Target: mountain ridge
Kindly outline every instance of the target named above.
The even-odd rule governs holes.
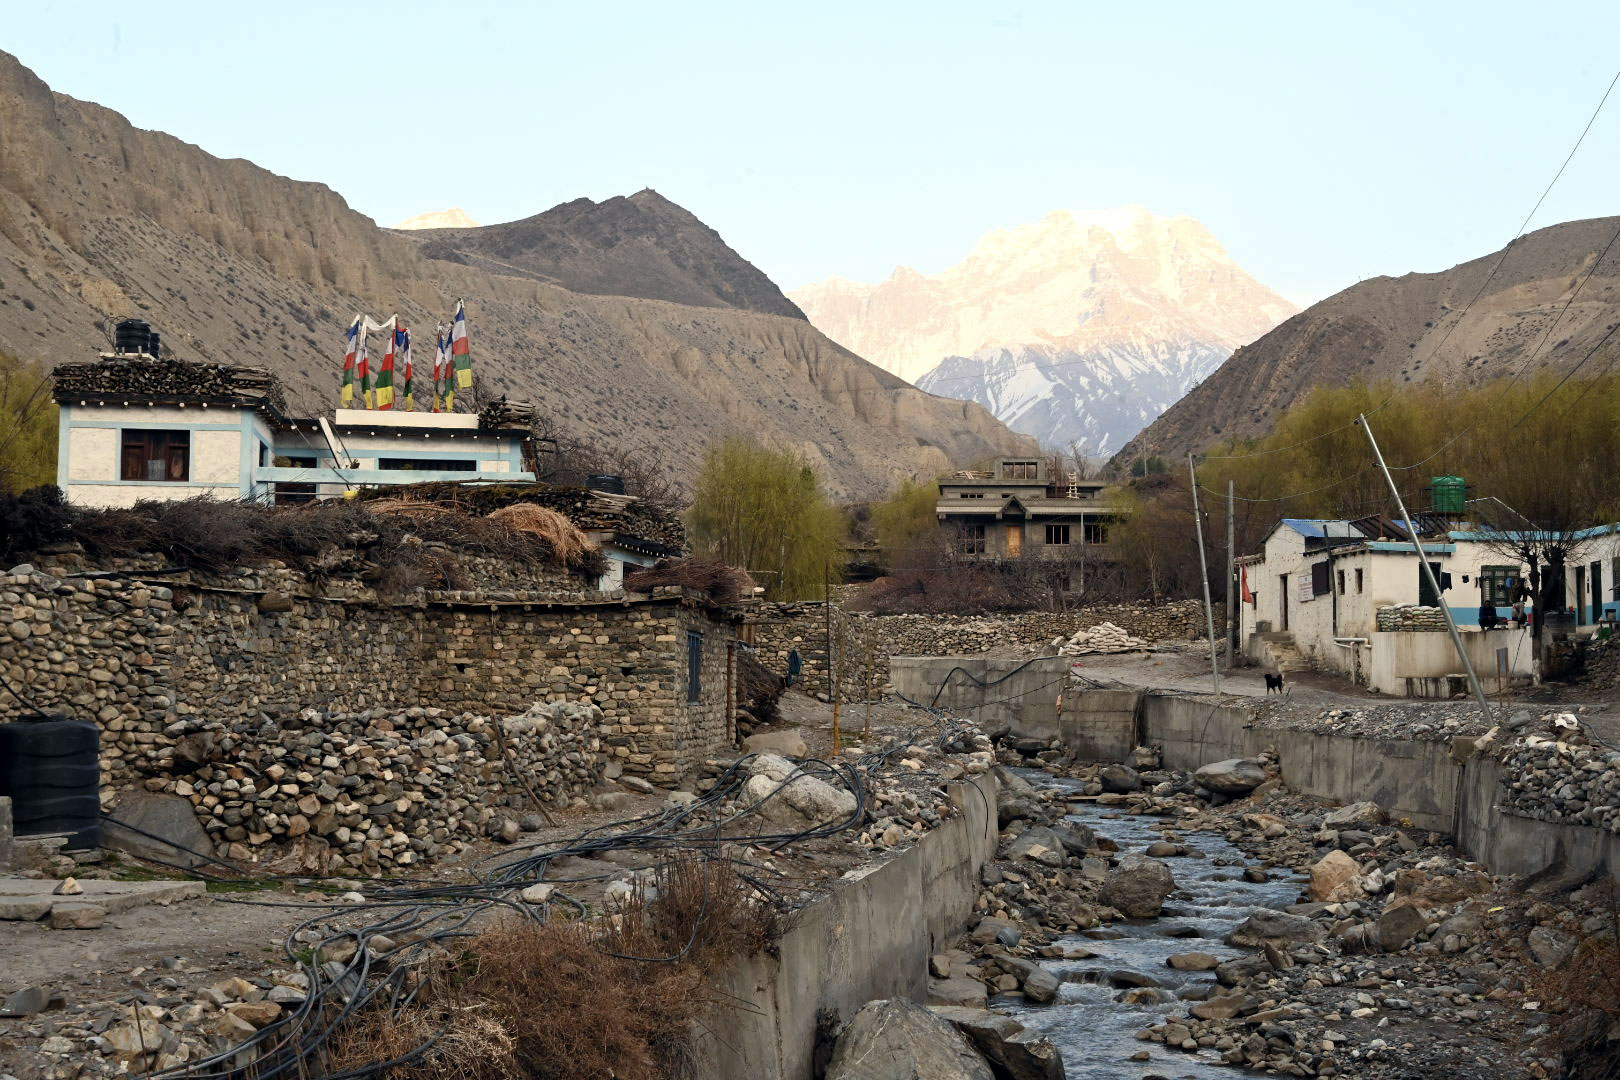
[[[223,160],[163,132],[141,131],[111,109],[55,93],[14,57],[0,52],[0,347],[28,358],[77,359],[106,345],[99,328],[110,317],[136,315],[156,324],[175,353],[197,360],[264,365],[281,376],[293,407],[310,411],[336,402],[343,328],[355,311],[402,315],[424,343],[460,297],[467,298],[478,393],[533,399],[567,434],[658,456],[680,475],[693,476],[707,444],[741,430],[807,454],[839,497],[879,497],[897,480],[1032,447],[977,406],[924,394],[825,338],[802,319],[739,308],[573,291],[530,270],[482,267],[454,257],[431,257],[435,233],[402,233],[380,228],[325,184],[283,178],[242,159]],[[704,289],[712,276],[699,271],[692,287]]]
[[[1407,382],[1435,379],[1469,386],[1514,374],[1535,356],[1530,372],[1544,368],[1564,370],[1580,360],[1620,317],[1620,251],[1611,251],[1582,288],[1581,281],[1620,229],[1620,216],[1560,223],[1523,235],[1501,250],[1438,271],[1371,278],[1343,290],[1302,311],[1233,355],[1119,452],[1119,460],[1147,455],[1180,456],[1231,438],[1256,438],[1269,432],[1283,412],[1315,387],[1354,380]]]

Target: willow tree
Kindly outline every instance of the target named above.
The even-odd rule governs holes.
[[[933,481],[919,482],[907,479],[890,497],[872,508],[871,516],[880,549],[891,567],[916,560],[919,555],[932,547],[940,532],[937,510],[939,487]]]
[[[784,600],[821,598],[825,582],[839,580],[844,559],[845,519],[826,497],[814,468],[796,450],[768,448],[754,439],[735,437],[710,447],[696,483],[687,522],[694,548],[701,554],[756,573],[770,598]]]
[[[54,483],[56,478],[57,410],[51,398],[49,373],[43,364],[27,362],[0,352],[0,492],[19,492],[36,486]]]

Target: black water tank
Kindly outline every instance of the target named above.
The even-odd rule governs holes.
[[[159,357],[161,347],[160,334],[157,330],[152,330],[149,335],[147,352],[151,356],[155,358]]]
[[[115,352],[122,354],[144,353],[148,351],[151,334],[149,323],[133,318],[118,321],[115,328]]]
[[[625,494],[625,486],[624,477],[617,475],[603,474],[601,475],[592,475],[587,478],[587,485],[589,489],[605,493],[621,495]]]
[[[25,719],[0,725],[0,794],[11,797],[14,833],[19,836],[67,833],[69,849],[100,847],[100,798],[99,731],[97,725],[74,719],[52,718],[36,720]]]

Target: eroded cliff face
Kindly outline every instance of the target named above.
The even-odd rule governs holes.
[[[1118,454],[1125,461],[1141,453],[1175,457],[1232,437],[1245,438],[1267,435],[1285,410],[1316,386],[1342,385],[1353,380],[1407,382],[1438,380],[1449,386],[1468,386],[1547,368],[1561,371],[1581,361],[1620,318],[1620,249],[1613,249],[1593,268],[1620,225],[1620,218],[1568,222],[1524,235],[1503,254],[1497,252],[1438,273],[1375,278],[1358,284],[1308,308],[1234,354]],[[1602,369],[1594,362],[1582,370],[1594,374]]]
[[[705,305],[575,291],[532,270],[502,271],[488,261],[430,257],[429,233],[402,234],[379,228],[324,185],[289,180],[241,160],[222,160],[166,134],[138,130],[111,110],[56,94],[12,57],[0,52],[0,349],[53,361],[80,357],[105,345],[101,323],[128,314],[151,320],[177,354],[200,360],[264,365],[284,378],[294,408],[315,411],[336,403],[343,331],[355,311],[401,315],[415,332],[423,379],[431,360],[432,329],[460,296],[467,299],[480,394],[532,398],[568,432],[661,455],[676,471],[690,476],[710,442],[741,431],[803,450],[826,470],[829,486],[841,497],[879,496],[900,477],[1033,448],[977,406],[923,393],[829,341],[799,317],[726,305],[726,288],[737,303],[769,305],[769,293],[736,266],[698,268],[691,281],[715,299]],[[663,281],[672,279],[677,258],[659,263]]]

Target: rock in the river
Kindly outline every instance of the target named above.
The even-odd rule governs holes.
[[[924,1007],[902,998],[870,1001],[857,1012],[839,1036],[825,1076],[830,1080],[995,1080],[989,1065],[952,1024]]]
[[[1342,850],[1335,850],[1330,852],[1310,868],[1310,879],[1309,894],[1315,902],[1333,903],[1362,898],[1365,894],[1357,881],[1361,872],[1359,864]]]
[[[1207,764],[1198,769],[1194,775],[1195,781],[1208,790],[1229,796],[1246,794],[1266,781],[1266,776],[1263,768],[1258,760],[1245,758],[1224,760]]]
[[[1168,866],[1155,859],[1133,854],[1125,856],[1116,868],[1109,872],[1098,895],[1099,901],[1115,908],[1129,918],[1151,918],[1159,914],[1165,898],[1175,887],[1174,878]]]
[[[1049,1038],[1028,1030],[1011,1017],[979,1009],[937,1007],[932,1010],[951,1023],[970,1040],[989,1062],[998,1075],[1009,1080],[1064,1080],[1065,1074],[1060,1054]]]
[[[1140,776],[1134,769],[1122,764],[1108,764],[1099,771],[1099,779],[1106,793],[1127,794],[1141,790],[1143,785]]]
[[[1200,952],[1193,952],[1170,955],[1167,960],[1167,965],[1177,970],[1194,971],[1214,970],[1220,963],[1219,959],[1212,954]]]
[[[1271,910],[1262,909],[1255,912],[1231,931],[1226,940],[1229,945],[1259,947],[1268,942],[1288,944],[1314,943],[1325,936],[1325,927],[1307,917]]]

